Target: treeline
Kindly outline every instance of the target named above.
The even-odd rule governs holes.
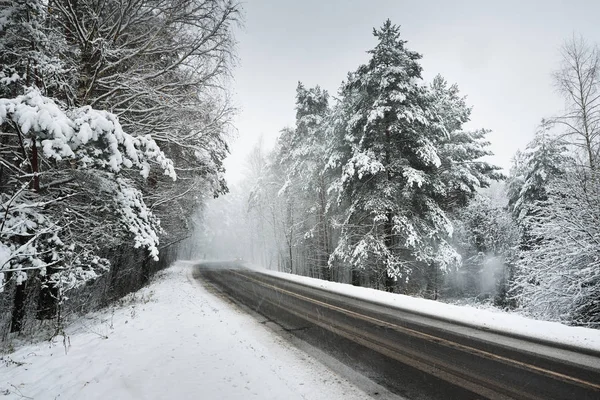
[[[225,251],[238,248],[238,256],[273,269],[434,299],[483,301],[505,309],[518,308],[542,318],[596,327],[600,318],[600,275],[598,238],[600,204],[597,181],[598,134],[600,113],[597,50],[576,39],[564,47],[564,67],[555,77],[571,107],[565,115],[546,119],[526,151],[515,156],[515,164],[508,177],[484,160],[490,153],[486,129],[466,130],[471,111],[456,85],[449,85],[440,75],[427,84],[421,77],[420,55],[408,49],[397,27],[388,21],[374,32],[378,44],[369,52],[370,60],[348,74],[335,99],[318,87],[308,88],[299,82],[296,95],[296,127],[283,129],[274,150],[266,154],[260,145],[249,156],[247,178],[233,193],[208,210],[205,248]]]
[[[2,312],[13,316],[0,327],[4,336],[6,330],[19,331],[26,307],[40,318],[56,318],[64,302],[105,275],[114,277],[115,261],[132,270],[121,277],[149,275],[148,263],[155,262],[174,245],[190,235],[190,216],[203,205],[204,198],[226,193],[222,162],[228,150],[225,140],[233,113],[225,86],[235,59],[232,29],[239,19],[240,5],[231,0],[0,0],[0,284]],[[110,281],[116,293],[137,288],[138,283]],[[102,299],[115,297],[104,293]]]

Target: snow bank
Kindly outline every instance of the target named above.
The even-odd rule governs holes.
[[[518,336],[522,336],[547,342],[574,347],[586,350],[600,351],[600,330],[578,327],[567,326],[560,323],[536,320],[512,313],[507,312],[481,309],[469,306],[462,306],[447,304],[436,301],[385,292],[378,290],[339,283],[325,281],[318,279],[262,269],[252,266],[250,267],[256,271],[348,296],[373,302],[424,315],[457,322],[474,327]]]
[[[37,399],[208,399],[330,399],[334,398],[361,399],[368,397],[345,379],[286,342],[252,317],[236,309],[208,291],[190,277],[191,265],[180,262],[161,274],[155,283],[132,296],[121,307],[95,314],[67,328],[67,353],[61,337],[49,342],[28,345],[0,358],[0,392],[10,399],[32,398]]]

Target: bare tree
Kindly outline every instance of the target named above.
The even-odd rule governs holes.
[[[566,112],[561,116],[555,118],[554,122],[565,127],[564,136],[568,143],[583,151],[587,160],[587,164],[591,169],[595,168],[599,150],[598,141],[600,134],[600,54],[597,46],[589,44],[581,36],[574,36],[568,41],[562,47],[562,66],[555,74],[554,78],[559,91],[564,95],[566,103]]]

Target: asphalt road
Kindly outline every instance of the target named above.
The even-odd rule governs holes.
[[[564,348],[557,348],[544,344],[475,329],[344,296],[241,268],[229,263],[205,263],[197,266],[193,276],[216,287],[236,301],[256,311],[301,339],[323,350],[360,373],[372,379],[394,393],[410,399],[533,399],[538,400],[561,399],[600,399],[600,359],[597,354],[585,354]],[[375,399],[378,393],[370,393]]]

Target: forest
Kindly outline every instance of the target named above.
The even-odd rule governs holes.
[[[69,314],[95,309],[145,284],[153,272],[168,265],[176,255],[177,244],[189,237],[194,226],[191,217],[207,199],[227,192],[222,162],[227,154],[234,108],[230,102],[228,84],[236,57],[233,31],[240,19],[241,5],[232,0],[0,0],[0,311],[0,340],[12,332],[29,333],[39,328],[39,321],[49,321],[58,331]]]
[[[222,257],[225,253],[270,269],[449,302],[468,303],[520,312],[536,318],[595,328],[600,327],[600,185],[599,146],[600,120],[600,55],[597,46],[574,34],[560,50],[562,63],[540,72],[552,74],[557,93],[566,104],[562,114],[541,116],[539,126],[526,148],[514,155],[511,170],[505,172],[485,160],[492,154],[486,128],[467,129],[472,109],[456,84],[449,84],[440,74],[428,83],[422,77],[421,54],[410,49],[398,26],[389,21],[373,31],[376,44],[368,53],[369,61],[349,73],[334,97],[320,87],[297,86],[295,127],[283,127],[273,150],[259,142],[246,159],[246,176],[226,197],[209,202],[201,229],[192,237],[202,245],[195,254],[201,257]]]

